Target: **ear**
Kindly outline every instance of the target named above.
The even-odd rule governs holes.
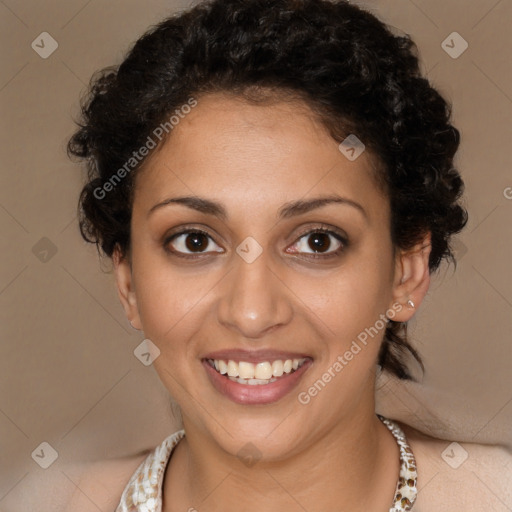
[[[389,306],[397,313],[391,319],[398,322],[408,322],[422,302],[428,291],[430,283],[429,258],[431,250],[431,234],[429,231],[424,237],[422,241],[409,250],[399,250],[395,259],[395,273],[393,287],[393,304]]]
[[[130,262],[126,256],[122,255],[121,250],[117,244],[112,255],[119,299],[124,309],[127,318],[132,326],[133,327],[138,330],[142,330],[142,327],[138,310]]]

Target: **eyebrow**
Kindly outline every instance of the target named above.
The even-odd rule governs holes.
[[[330,204],[341,204],[350,206],[357,210],[368,220],[367,212],[360,204],[348,198],[337,195],[331,195],[305,200],[298,200],[286,203],[278,210],[278,219],[287,219],[297,215],[301,215]],[[199,212],[214,216],[226,222],[228,216],[227,211],[221,203],[197,196],[182,196],[184,197],[169,198],[154,205],[148,212],[148,216],[157,210],[172,204],[180,204]]]

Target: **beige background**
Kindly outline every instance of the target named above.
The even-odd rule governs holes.
[[[94,70],[120,61],[129,44],[151,24],[190,2],[98,0],[39,1],[0,0],[0,34],[2,53],[0,79],[2,184],[0,188],[0,215],[2,254],[0,273],[1,333],[0,358],[0,511],[58,510],[50,496],[76,490],[71,463],[120,456],[155,445],[179,426],[167,394],[151,366],[145,367],[132,353],[144,336],[130,328],[119,304],[107,261],[100,267],[94,247],[83,243],[78,233],[75,211],[82,178],[79,168],[66,158],[65,144],[74,127],[72,119],[78,113],[78,99]],[[511,147],[512,75],[510,71],[512,2],[508,0],[449,1],[445,0],[377,0],[362,4],[393,26],[412,35],[420,49],[423,66],[432,81],[454,105],[454,122],[463,135],[457,164],[467,184],[466,199],[471,221],[454,246],[460,260],[456,272],[445,265],[434,279],[427,299],[410,325],[413,340],[423,356],[427,370],[422,384],[406,384],[384,377],[379,381],[378,412],[404,421],[425,432],[450,441],[504,444],[512,450],[512,275],[510,271],[512,203]],[[455,30],[470,44],[467,50],[455,60],[440,45]],[[56,51],[44,60],[30,46],[45,31],[59,43]],[[45,441],[57,451],[58,459],[44,470],[30,456]],[[47,489],[48,502],[35,506],[31,497],[35,488]],[[476,480],[490,492],[493,483]]]

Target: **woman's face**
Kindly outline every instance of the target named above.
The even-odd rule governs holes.
[[[161,379],[181,409],[186,430],[200,432],[234,455],[249,441],[260,448],[263,457],[278,458],[291,453],[341,424],[340,420],[373,410],[375,365],[384,330],[382,318],[395,304],[393,297],[395,263],[390,235],[390,214],[388,201],[371,177],[369,155],[365,152],[351,162],[303,103],[280,103],[259,107],[228,95],[212,94],[199,98],[197,106],[179,122],[164,145],[155,152],[137,177],[132,218],[131,274],[126,260],[117,271],[129,281],[129,318],[161,352],[153,363]],[[229,371],[262,379],[273,375],[276,380],[267,384],[241,384],[213,369],[207,359],[232,360]],[[302,367],[276,378],[294,359],[305,360]],[[338,202],[313,202],[320,199],[338,197]]]

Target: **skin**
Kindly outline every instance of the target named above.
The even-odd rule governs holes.
[[[389,511],[399,473],[399,451],[393,436],[375,415],[375,366],[384,328],[305,406],[296,397],[324,375],[364,329],[375,325],[380,316],[395,306],[394,321],[408,321],[416,311],[405,305],[411,299],[418,309],[431,281],[428,270],[429,236],[409,251],[393,250],[389,227],[390,220],[389,201],[372,176],[370,155],[366,151],[350,162],[307,106],[297,101],[254,106],[237,97],[219,93],[198,97],[198,105],[178,124],[163,145],[153,153],[136,180],[131,230],[131,254],[115,253],[113,258],[119,296],[128,320],[159,348],[160,354],[153,364],[160,378],[181,409],[186,437],[176,448],[165,475],[163,511],[186,510],[302,510]],[[275,403],[255,406],[234,403],[213,388],[200,361],[207,352],[237,348],[269,348],[309,354],[314,360],[296,389]],[[335,203],[279,221],[278,210],[289,202],[334,194],[356,201],[366,212],[349,205]],[[315,228],[322,226],[345,234],[349,241],[336,256],[312,259]],[[152,207],[170,198],[195,195],[222,203],[228,215],[225,220],[173,203],[149,213]],[[165,244],[166,235],[180,232],[180,227],[207,231],[202,257],[190,261],[165,251],[165,247],[194,254],[184,244],[186,235]],[[235,250],[250,235],[262,248],[261,256],[248,264]],[[262,456],[251,468],[244,465],[236,454],[250,441]],[[321,254],[334,254],[340,245],[334,236],[326,236]]]

